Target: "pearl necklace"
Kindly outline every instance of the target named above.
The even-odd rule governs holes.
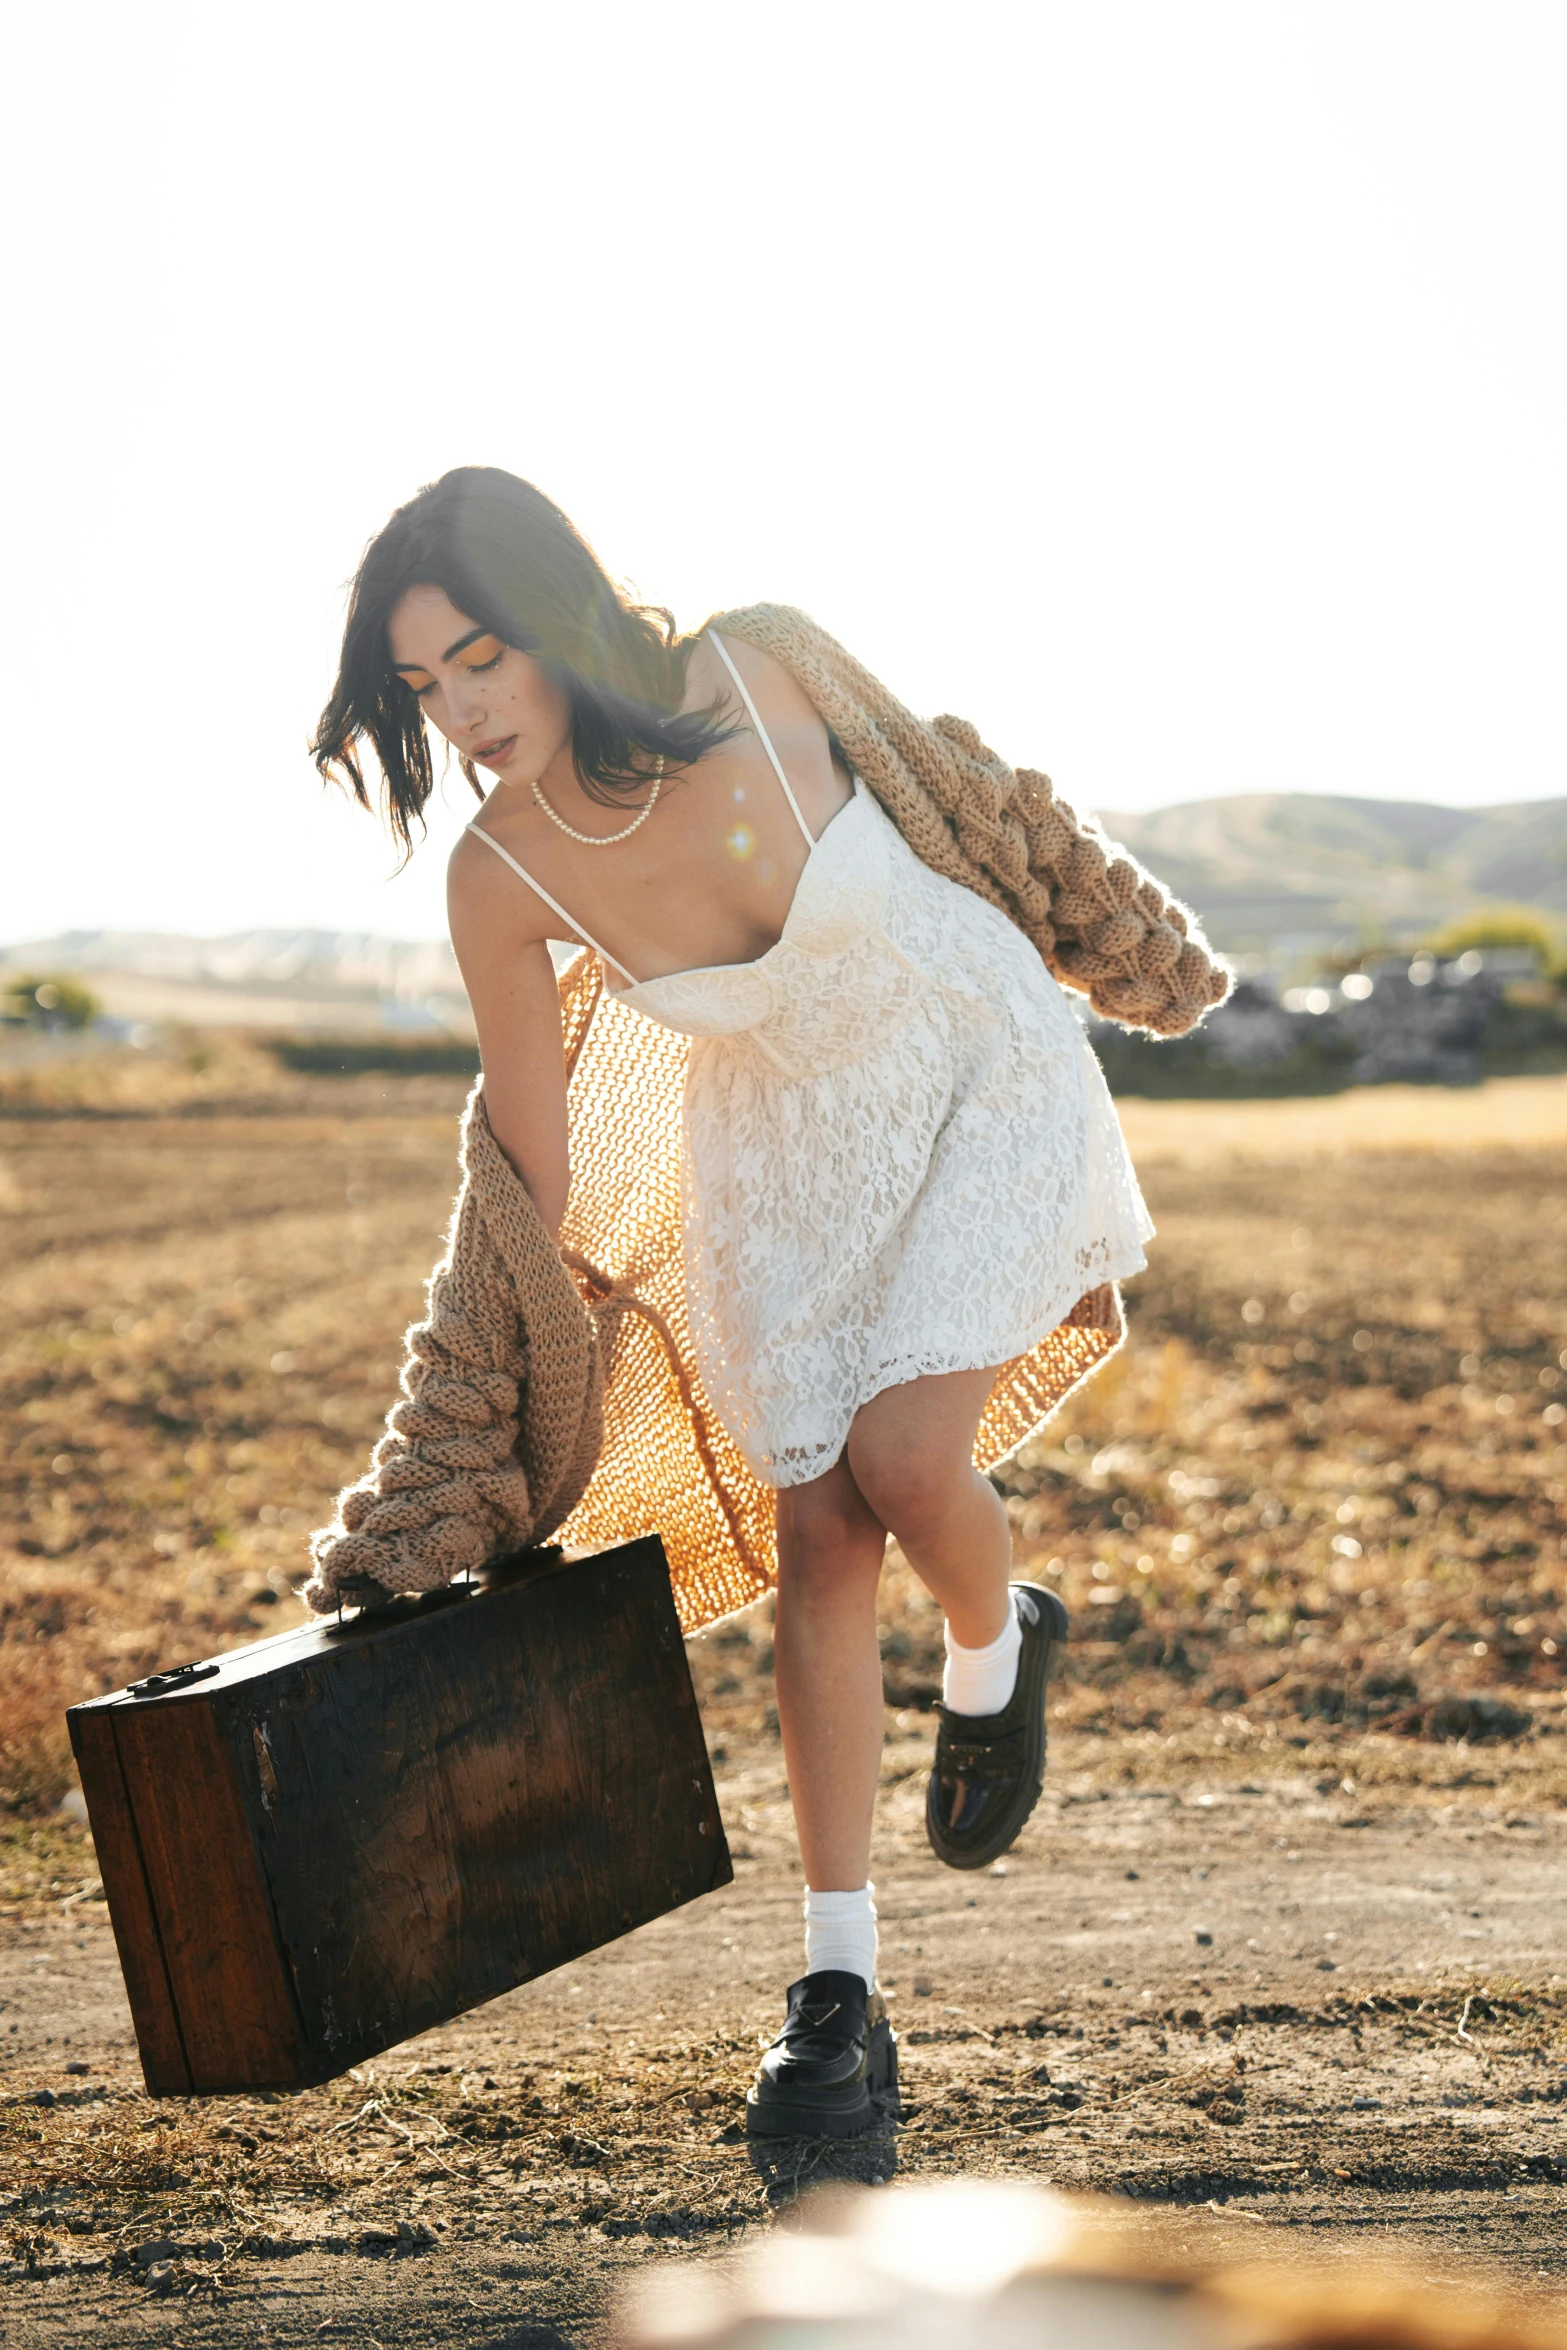
[[[665,759],[661,754],[655,761],[652,790],[645,805],[629,825],[617,833],[606,836],[590,835],[572,826],[556,812],[543,793],[538,778],[533,779],[531,789],[537,804],[556,826],[580,844],[593,847],[614,845],[631,837],[650,816],[659,796],[665,768]]]

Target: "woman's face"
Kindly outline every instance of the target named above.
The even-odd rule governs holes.
[[[570,711],[564,694],[534,658],[505,644],[464,615],[438,586],[423,584],[408,589],[393,612],[388,630],[393,666],[418,697],[426,716],[459,752],[508,783],[529,782],[542,775],[570,740]]]

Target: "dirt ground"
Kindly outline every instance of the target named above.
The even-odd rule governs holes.
[[[887,1987],[900,2041],[906,2114],[898,2130],[848,2147],[753,2152],[740,2131],[744,2082],[798,1956],[798,1897],[776,1749],[761,1744],[724,1771],[720,1791],[738,1850],[733,1887],[316,2092],[177,2105],[143,2095],[102,1902],[17,1901],[0,1966],[7,2022],[9,2313],[17,2344],[61,2342],[89,2321],[102,2342],[593,2340],[615,2280],[644,2259],[729,2244],[812,2183],[968,2174],[1026,2177],[1177,2208],[1197,2253],[1257,2255],[1263,2218],[1290,2257],[1418,2251],[1425,2274],[1461,2276],[1480,2260],[1532,2289],[1566,2287],[1567,1995],[1559,1967],[1567,1909],[1567,1833],[1555,1808],[1521,1811],[1511,1772],[1486,1789],[1433,1785],[1368,1798],[1323,1775],[1241,1781],[1192,1768],[1158,1789],[1115,1783],[1085,1736],[1064,1738],[1049,1799],[1001,1872],[959,1879],[923,1853],[918,1816],[926,1735],[914,1727],[890,1746],[878,1862]],[[81,1860],[56,1835],[50,1867]]]
[[[1022,1568],[1058,1581],[1075,1618],[1044,1805],[1010,1857],[976,1879],[941,1871],[919,1831],[940,1625],[895,1556],[885,1582],[888,1737],[877,1860],[885,1981],[902,2047],[904,2121],[848,2148],[753,2153],[740,2129],[744,2083],[799,1962],[798,1887],[770,1689],[766,1603],[691,1644],[737,1875],[731,1888],[326,2087],[299,2096],[174,2103],[144,2096],[90,1846],[72,1814],[58,1711],[80,1694],[293,1621],[301,1539],[373,1434],[451,1188],[450,1104],[367,1088],[279,1108],[25,1115],[0,1126],[1,1484],[0,1615],[0,2288],[15,2341],[590,2343],[618,2279],[643,2262],[721,2250],[820,2181],[995,2173],[1105,2191],[1197,2253],[1336,2260],[1395,2247],[1439,2280],[1488,2263],[1532,2293],[1567,2288],[1564,1739],[1567,1254],[1559,1175],[1567,1085],[1527,1081],[1462,1097],[1382,1093],[1320,1104],[1122,1106],[1161,1233],[1123,1357],[1003,1474]]]

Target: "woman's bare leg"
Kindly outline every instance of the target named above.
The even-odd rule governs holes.
[[[961,1645],[982,1648],[1005,1627],[1011,1548],[1007,1514],[994,1490],[972,1467],[973,1438],[996,1374],[989,1370],[919,1379],[883,1393],[857,1413],[844,1457],[822,1478],[778,1493],[779,1578],[775,1638],[776,1688],[785,1758],[806,1883],[817,1891],[858,1889],[868,1880],[872,1817],[883,1741],[883,1694],[876,1617],[877,1588],[889,1529],[943,1609]]]
[[[806,1882],[813,1894],[841,1897],[807,1907],[807,1973],[791,1990],[790,2018],[763,2058],[747,2107],[747,2128],[760,2135],[841,2133],[874,2120],[873,2092],[894,2078],[886,2020],[848,1994],[850,1973],[875,1983],[875,1922],[868,1889],[872,1823],[883,1739],[883,1693],[876,1615],[877,1591],[889,1529],[943,1607],[961,1645],[987,1646],[1006,1625],[1010,1541],[1006,1516],[994,1492],[972,1469],[972,1442],[994,1375],[983,1372],[914,1381],[875,1400],[857,1413],[844,1454],[827,1475],[778,1495],[779,1576],[775,1633],[776,1686],[785,1760]],[[836,2017],[839,2040],[823,2050],[822,2038]],[[823,1996],[815,2011],[809,2005],[814,1984]]]
[[[817,1891],[855,1891],[868,1881],[872,1817],[883,1741],[883,1695],[876,1615],[876,1599],[887,1529],[867,1506],[844,1458],[832,1470],[807,1485],[783,1489],[778,1496],[779,1573],[775,1631],[776,1692],[785,1759],[806,1884]]]
[[[965,1648],[983,1648],[998,1638],[1006,1622],[1012,1540],[1004,1506],[991,1484],[972,1466],[973,1439],[997,1373],[990,1369],[921,1378],[886,1391],[862,1407],[852,1424],[847,1453],[857,1489],[872,1513],[887,1527],[946,1615],[954,1639]]]

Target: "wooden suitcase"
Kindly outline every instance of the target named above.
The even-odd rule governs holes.
[[[468,1586],[297,1629],[73,1708],[68,1718],[149,2091],[166,2094],[309,2085],[539,1975],[733,1878],[661,1542],[653,1535],[573,1563],[554,1551],[517,1553]]]

